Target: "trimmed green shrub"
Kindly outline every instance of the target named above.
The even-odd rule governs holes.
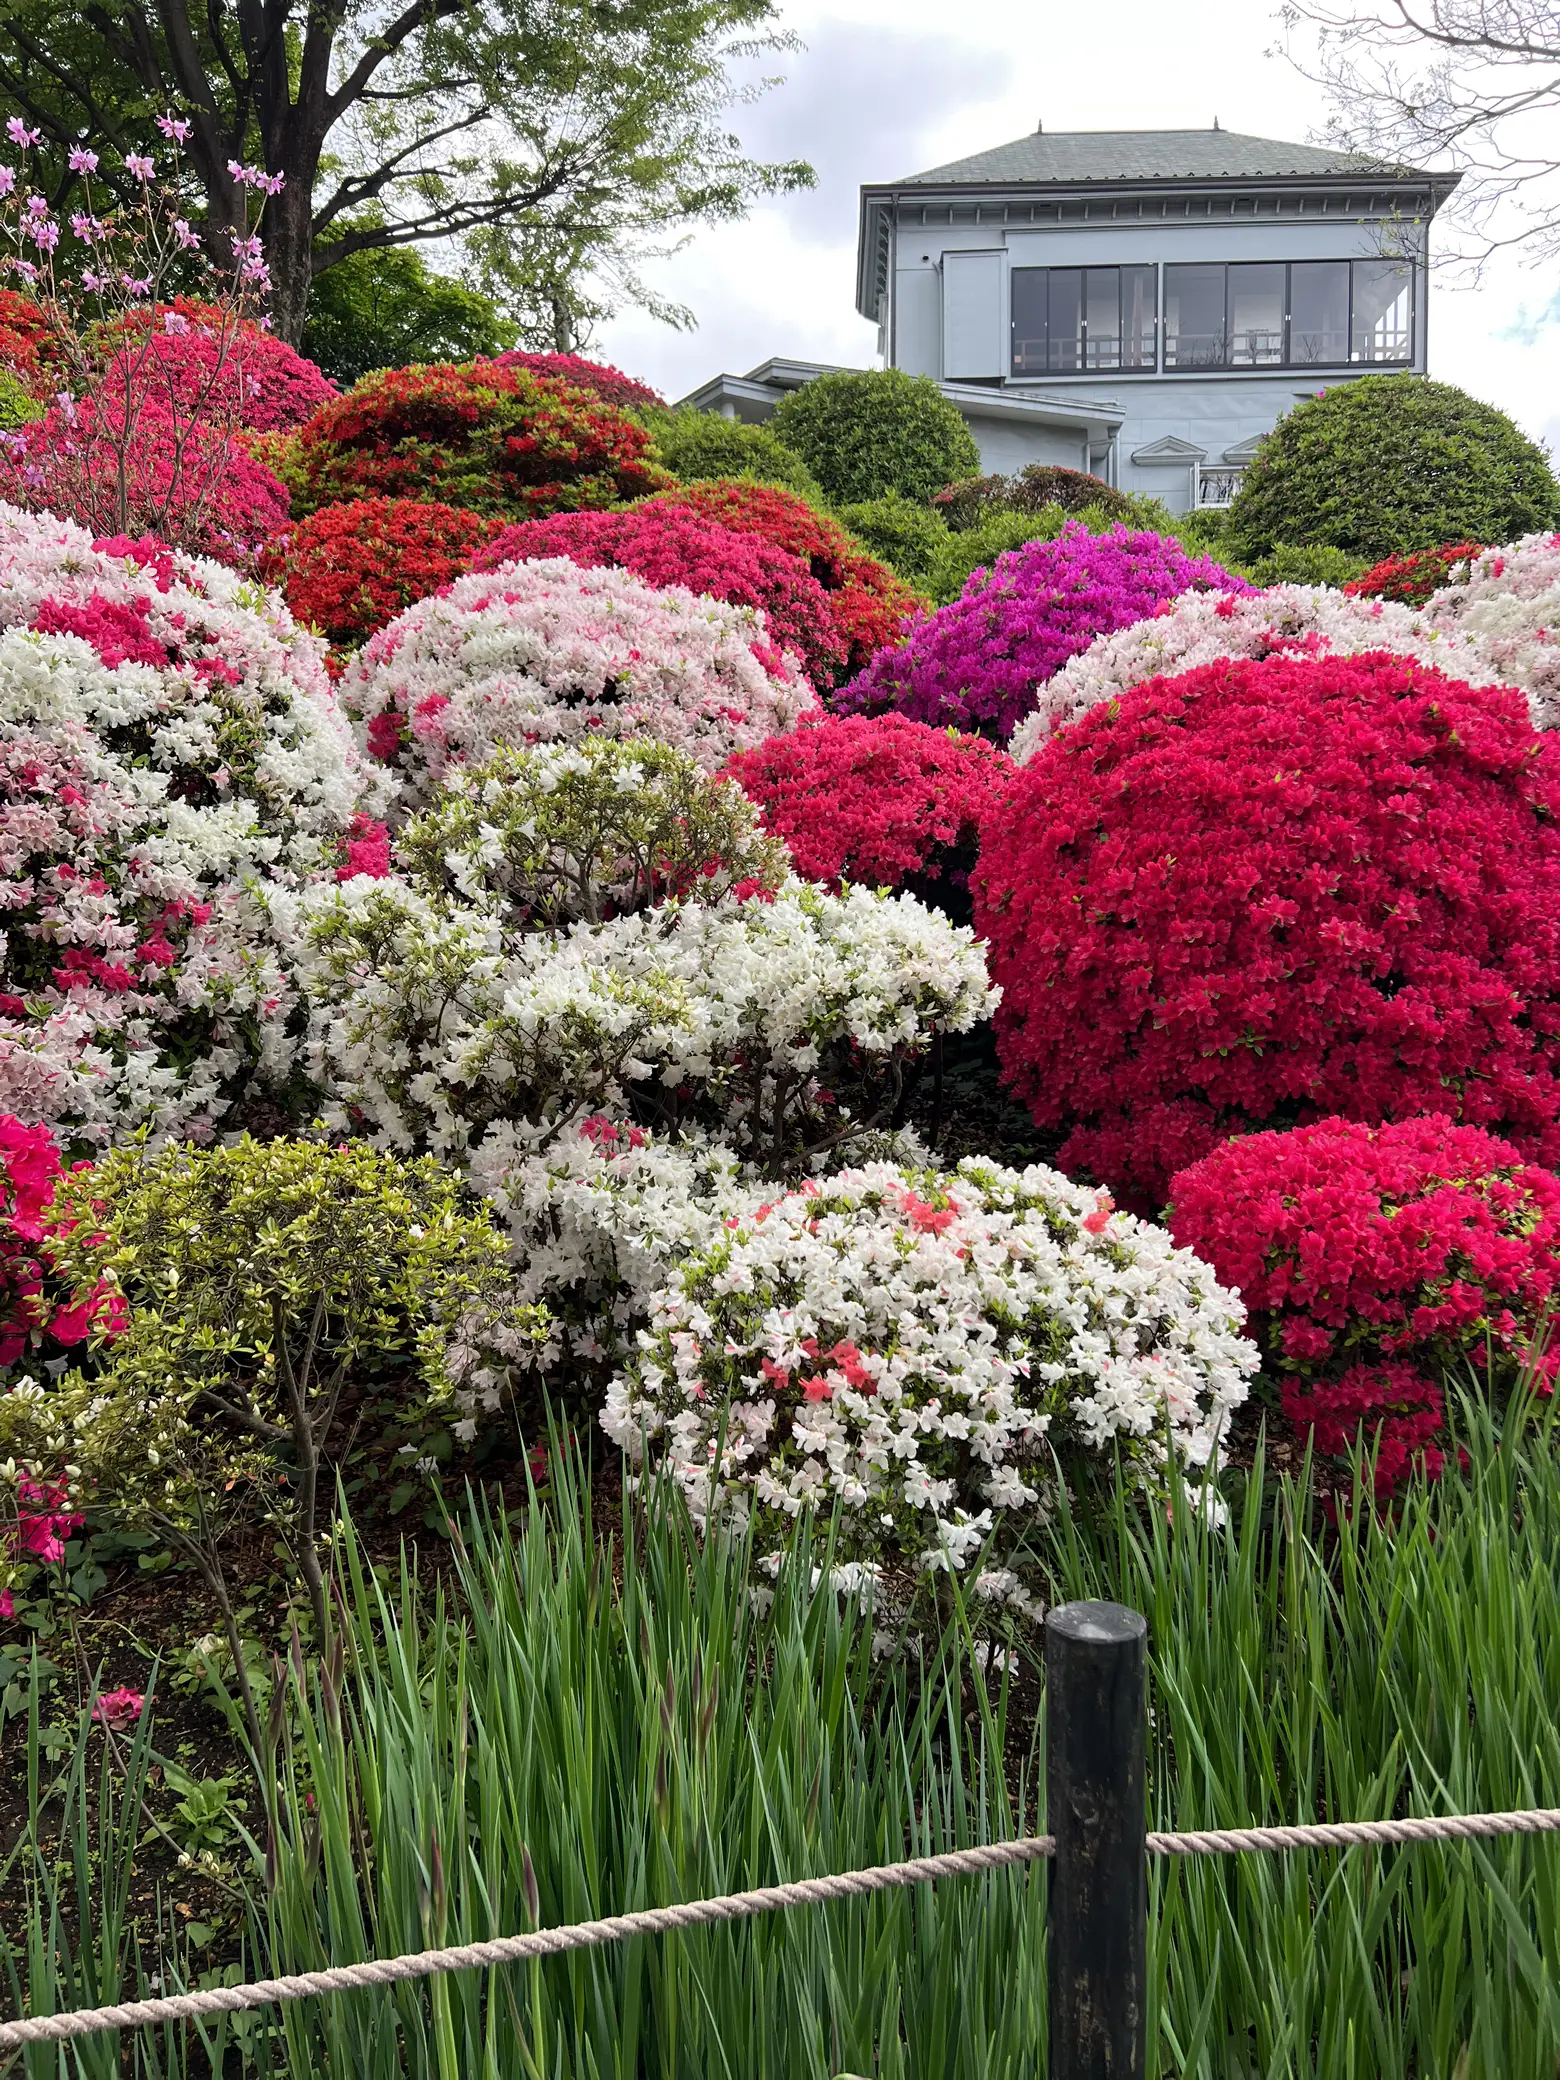
[[[44,407],[33,397],[15,374],[0,366],[0,430],[9,430],[44,416]]]
[[[894,492],[913,500],[928,500],[942,487],[979,469],[979,452],[966,424],[932,379],[891,369],[837,372],[821,376],[781,400],[772,421],[776,435],[808,465],[831,501],[838,505],[873,500]]]
[[[805,464],[768,426],[753,425],[697,409],[682,409],[661,414],[643,414],[653,436],[653,452],[657,460],[683,482],[739,478],[785,487],[822,506],[824,499],[820,485]]]
[[[1298,584],[1339,588],[1361,576],[1370,567],[1368,559],[1326,545],[1302,546],[1279,544],[1271,553],[1244,566],[1231,566],[1258,585]]]
[[[923,585],[947,550],[952,539],[948,526],[935,510],[895,492],[880,498],[858,502],[839,509],[836,517],[876,556],[912,584]]]
[[[1262,442],[1227,516],[1225,546],[1244,561],[1267,556],[1281,544],[1329,545],[1371,560],[1464,539],[1497,542],[1560,524],[1560,490],[1543,449],[1523,434],[1506,414],[1449,385],[1410,375],[1366,377],[1300,402]]]

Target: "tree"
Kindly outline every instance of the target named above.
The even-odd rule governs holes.
[[[507,349],[516,343],[516,327],[505,321],[490,298],[431,268],[415,247],[359,251],[318,277],[313,284],[301,343],[303,352],[344,388],[372,370],[441,361],[463,361]]]
[[[729,61],[788,46],[768,0],[342,0],[9,0],[0,15],[0,94],[43,134],[33,174],[57,206],[69,205],[75,180],[67,155],[84,141],[108,143],[117,159],[155,143],[154,118],[174,104],[191,120],[192,199],[204,204],[206,236],[222,251],[241,220],[243,194],[228,166],[253,160],[286,180],[263,223],[275,329],[293,344],[301,337],[311,280],[361,252],[546,229],[557,240],[739,218],[755,195],[811,183],[805,164],[751,162],[723,126]]]
[[[1328,134],[1344,147],[1418,165],[1452,164],[1465,175],[1445,216],[1465,235],[1461,256],[1479,262],[1502,247],[1521,247],[1534,259],[1560,253],[1560,12],[1552,0],[1287,0],[1282,11],[1288,54],[1306,76],[1326,89],[1334,107]],[[1309,48],[1295,56],[1296,32],[1305,32]]]

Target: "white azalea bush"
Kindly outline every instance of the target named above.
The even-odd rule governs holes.
[[[1458,636],[1476,646],[1497,678],[1526,690],[1536,728],[1560,729],[1560,534],[1539,533],[1482,552],[1453,573],[1456,581],[1433,594],[1421,611],[1425,624],[1438,632]]]
[[[221,566],[170,552],[151,542],[94,544],[73,524],[0,506],[0,929],[0,1111],[53,1126],[66,1145],[91,1151],[147,1125],[157,1137],[209,1137],[248,1070],[281,1073],[293,1049],[287,1026],[296,997],[269,910],[271,897],[333,871],[361,792],[361,760],[323,669],[321,644],[297,628],[280,600]]]
[[[1054,1499],[1057,1476],[1123,1462],[1152,1484],[1172,1451],[1189,1467],[1212,1467],[1231,1413],[1244,1400],[1259,1354],[1242,1335],[1243,1307],[1203,1262],[1099,1194],[1038,1165],[1019,1172],[970,1158],[951,1174],[880,1161],[824,1177],[726,1215],[720,1233],[674,1267],[653,1303],[636,1358],[613,1380],[602,1423],[636,1467],[675,1478],[698,1522],[755,1520],[760,1553],[779,1550],[787,1524],[805,1510],[839,1511],[838,1587],[874,1587],[891,1603],[913,1599],[917,1580],[952,1567],[978,1596],[1033,1614],[1037,1587],[1026,1559],[1026,1536]]]
[[[343,701],[365,726],[370,751],[400,770],[406,807],[421,808],[454,767],[485,762],[499,746],[578,738],[589,733],[651,737],[685,750],[706,770],[717,770],[734,753],[792,728],[817,700],[794,657],[774,650],[758,610],[728,605],[677,587],[655,588],[619,568],[584,569],[560,558],[513,564],[465,577],[413,606],[373,637],[340,682]]]
[[[1346,655],[1378,650],[1414,657],[1467,684],[1489,684],[1504,677],[1482,649],[1453,627],[1433,625],[1412,608],[1393,601],[1354,598],[1326,587],[1284,584],[1248,596],[1189,591],[1157,615],[1096,639],[1041,688],[1034,707],[1014,733],[1009,750],[1020,763],[1027,762],[1050,736],[1099,704],[1150,678],[1179,674],[1224,658],[1260,659],[1277,653],[1297,656]]]

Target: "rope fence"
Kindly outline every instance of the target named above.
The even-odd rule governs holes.
[[[0,2052],[102,2032],[233,2013],[297,1999],[383,1987],[449,1972],[497,1967],[648,1936],[663,1935],[794,1907],[829,1903],[903,1886],[973,1875],[1055,1857],[1056,1837],[1048,1835],[962,1849],[866,1870],[799,1880],[699,1901],[668,1905],[519,1935],[307,1972],[287,1977],[23,2019],[0,2025]],[[1149,1855],[1189,1856],[1393,1846],[1560,1832],[1560,1808],[1469,1815],[1147,1834],[1141,1838]]]

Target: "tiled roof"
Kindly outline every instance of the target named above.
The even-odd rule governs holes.
[[[1076,183],[1179,179],[1224,179],[1272,176],[1342,176],[1411,177],[1414,170],[1331,148],[1261,138],[1230,131],[1212,130],[1038,132],[963,159],[907,177],[894,186],[1000,183]]]

